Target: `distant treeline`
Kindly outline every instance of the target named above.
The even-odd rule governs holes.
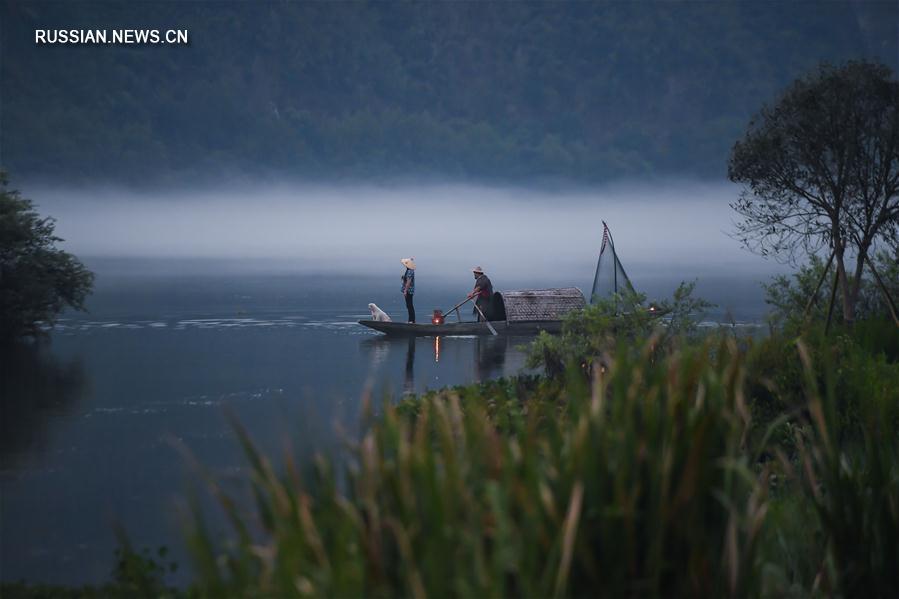
[[[0,163],[19,177],[83,181],[109,180],[148,184],[228,173],[287,174],[310,178],[428,176],[503,179],[561,178],[578,181],[675,173],[703,177],[725,176],[725,156],[755,111],[789,82],[821,61],[869,57],[897,68],[895,25],[899,12],[894,2],[510,3],[309,2],[4,3],[2,9],[2,109],[0,113]],[[51,28],[188,29],[189,45],[35,45],[34,30]]]

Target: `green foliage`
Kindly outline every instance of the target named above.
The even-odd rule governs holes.
[[[628,347],[614,353],[614,364],[591,388],[578,375],[562,388],[566,401],[546,403],[542,410],[524,398],[514,418],[508,419],[509,411],[489,406],[515,389],[507,384],[494,386],[489,397],[442,392],[423,399],[412,415],[388,406],[365,432],[341,475],[329,461],[320,460],[311,483],[291,471],[280,477],[239,428],[253,470],[249,481],[257,514],[248,518],[215,486],[238,537],[231,549],[218,547],[205,531],[199,513],[193,544],[204,592],[214,596],[547,596],[590,595],[743,596],[755,589],[756,542],[764,514],[763,492],[740,445],[749,422],[741,391],[743,368],[734,342],[673,353],[663,361],[649,361],[650,347],[636,355]],[[250,534],[252,520],[260,522],[262,530]]]
[[[824,267],[823,261],[813,256],[808,264],[791,277],[779,276],[765,286],[767,303],[774,308],[769,315],[770,335],[754,343],[748,357],[750,374],[748,386],[755,425],[752,436],[763,436],[768,425],[788,414],[787,420],[774,434],[775,441],[792,456],[796,453],[795,434],[801,427],[801,414],[806,402],[805,369],[795,349],[795,341],[800,334],[806,341],[818,387],[825,388],[830,385],[839,401],[839,434],[843,437],[859,438],[863,435],[864,422],[860,411],[871,406],[895,406],[891,417],[897,422],[899,403],[895,390],[899,388],[899,330],[888,316],[888,309],[882,293],[870,276],[863,278],[857,310],[864,318],[848,328],[838,323],[832,324],[829,335],[824,332],[830,291],[826,288],[833,283],[832,273],[806,317],[805,310]],[[892,295],[899,293],[899,264],[888,252],[879,252],[873,262]],[[837,293],[834,312],[838,312],[841,298]]]
[[[821,590],[820,576],[823,566],[827,565],[828,556],[825,532],[821,528],[815,507],[804,494],[791,468],[791,477],[778,477],[787,481],[783,483],[772,475],[772,483],[780,485],[772,490],[765,522],[759,543],[759,552],[764,557],[759,572],[762,582],[761,597],[791,597],[798,598],[826,596]]]
[[[54,235],[54,220],[38,215],[30,201],[21,197],[18,191],[9,189],[6,174],[0,170],[0,343],[26,336],[41,336],[43,326],[53,325],[57,315],[66,307],[83,310],[84,302],[92,287],[93,275],[72,255],[54,246],[62,239]]]
[[[811,255],[808,264],[801,266],[797,272],[789,276],[783,275],[775,276],[770,283],[762,283],[766,293],[765,302],[772,307],[767,319],[773,328],[781,329],[786,328],[791,331],[796,330],[803,324],[804,311],[811,300],[816,285],[824,271],[825,262],[816,255]],[[830,292],[833,282],[833,269],[831,275],[818,292],[808,318],[822,323],[826,318]],[[833,314],[840,314],[835,305]]]
[[[749,351],[747,392],[755,424],[749,442],[771,457],[776,454],[779,474],[774,486],[769,525],[762,536],[762,552],[766,557],[764,584],[766,595],[779,596],[834,595],[851,596],[887,596],[896,587],[897,539],[899,528],[899,355],[893,349],[899,341],[899,330],[888,320],[859,321],[853,328],[824,335],[822,324],[807,327],[797,349],[796,338],[776,332]]]
[[[815,436],[806,444],[801,444],[802,474],[801,479],[807,495],[817,511],[832,561],[833,571],[823,585],[826,592],[838,591],[845,597],[867,596],[884,597],[893,595],[899,586],[899,447],[899,376],[882,383],[877,378],[883,369],[861,370],[868,365],[856,364],[854,369],[868,384],[860,391],[871,393],[858,405],[861,436],[848,439],[842,434],[845,427],[843,400],[835,384],[841,373],[837,371],[822,395],[813,377],[807,377],[806,384],[809,391],[809,413]],[[800,343],[800,353],[808,371],[812,373],[810,352]]]
[[[838,437],[846,440],[863,438],[872,419],[872,410],[887,423],[899,430],[899,351],[899,331],[889,320],[860,321],[849,331],[837,326],[826,336],[822,324],[807,326],[803,334],[812,369],[804,365],[796,348],[796,336],[776,330],[768,337],[753,344],[747,356],[748,379],[747,388],[754,421],[753,439],[765,435],[768,426],[777,421],[781,421],[774,434],[775,443],[793,457],[796,451],[795,435],[803,426],[808,395],[807,378],[811,375],[817,388],[831,390],[839,418],[833,428]]]
[[[0,593],[6,599],[183,599],[198,597],[194,589],[182,590],[165,585],[166,574],[176,571],[177,565],[173,562],[166,562],[168,551],[167,547],[159,547],[153,555],[147,548],[139,553],[134,551],[126,537],[120,531],[119,536],[119,546],[115,552],[115,566],[112,573],[112,581],[100,586],[86,585],[80,587],[55,585],[16,583],[3,583],[0,587]]]
[[[596,362],[602,363],[604,356],[621,342],[626,341],[638,346],[651,337],[655,355],[670,351],[676,343],[692,336],[697,332],[698,317],[713,304],[699,298],[692,297],[696,282],[680,284],[671,298],[647,306],[645,294],[629,291],[599,300],[583,309],[569,313],[564,320],[562,334],[557,336],[542,333],[531,346],[527,365],[532,368],[540,367],[552,378],[557,378],[572,369],[581,369],[590,377]]]
[[[797,335],[808,322],[825,322],[834,279],[834,269],[831,267],[807,315],[805,311],[812,298],[815,287],[824,272],[825,262],[816,255],[812,255],[807,263],[791,276],[778,275],[769,283],[763,285],[766,293],[766,303],[772,307],[767,318],[773,328],[786,330]],[[861,321],[858,326],[867,326],[863,323],[889,317],[889,306],[871,271],[866,269],[862,278],[856,306],[856,314]],[[899,303],[899,247],[889,251],[883,250],[873,256],[872,261],[894,303]],[[838,292],[834,298],[833,317],[835,321],[842,310],[842,296]]]
[[[120,545],[115,552],[115,566],[113,572],[114,588],[123,596],[154,598],[162,599],[184,595],[165,585],[166,575],[175,572],[178,568],[177,562],[166,561],[169,553],[168,548],[164,546],[160,547],[153,553],[146,547],[139,553],[134,550],[124,534],[120,533]]]
[[[871,318],[855,323],[851,335],[859,345],[875,356],[882,355],[888,362],[899,363],[899,330],[891,320],[884,318]]]

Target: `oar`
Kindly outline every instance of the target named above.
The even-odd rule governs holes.
[[[470,301],[475,296],[471,296],[459,303],[448,311],[444,312],[445,316],[449,316],[453,311],[457,311],[457,319],[461,321],[460,315],[459,314],[458,309],[466,303]]]
[[[477,305],[476,302],[474,305],[478,312],[484,320],[486,324],[492,335],[497,336],[498,334],[494,328],[481,310]]]

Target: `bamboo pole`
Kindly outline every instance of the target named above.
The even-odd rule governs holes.
[[[897,308],[887,289],[869,256],[865,255],[865,260],[874,276],[877,283],[885,298],[893,320],[895,324],[899,327],[899,317],[897,317]]]

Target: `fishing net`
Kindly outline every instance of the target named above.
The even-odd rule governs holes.
[[[604,227],[602,243],[591,295],[591,303],[600,300],[612,297],[615,293],[633,292],[634,289],[617,255],[608,226],[603,222]]]

